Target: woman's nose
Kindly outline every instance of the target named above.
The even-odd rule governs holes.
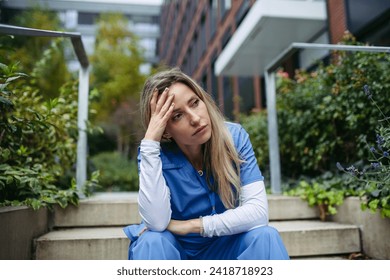
[[[199,124],[200,120],[200,116],[199,115],[195,113],[191,113],[190,116],[190,124],[194,126],[195,125]]]

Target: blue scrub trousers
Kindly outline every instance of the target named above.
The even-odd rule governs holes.
[[[197,250],[187,251],[170,231],[156,232],[147,230],[135,239],[129,236],[130,234],[129,230],[125,228],[125,232],[132,241],[129,247],[129,260],[190,260],[194,259],[203,260],[281,260],[290,259],[278,232],[275,228],[268,226],[264,226],[242,233],[228,236],[214,237],[212,243]]]

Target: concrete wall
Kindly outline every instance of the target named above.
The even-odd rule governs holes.
[[[338,213],[330,218],[333,221],[342,223],[355,224],[360,228],[361,233],[362,251],[368,256],[374,259],[390,260],[390,241],[389,237],[390,229],[390,218],[382,218],[379,212],[373,213],[368,210],[362,211],[361,208],[361,202],[359,198],[355,197],[351,197],[346,199],[342,205],[338,207]]]
[[[49,211],[46,209],[42,209],[35,211],[27,207],[2,207],[0,210],[0,260],[26,260],[33,259],[33,240],[48,231],[49,227]]]

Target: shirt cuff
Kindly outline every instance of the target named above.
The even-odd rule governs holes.
[[[268,205],[264,183],[263,181],[258,181],[242,187],[241,200],[242,204],[234,209],[227,209],[224,213],[202,217],[203,232],[200,234],[205,237],[219,236],[235,234],[248,231],[254,228],[266,225],[268,224]]]
[[[151,154],[155,154],[160,152],[160,142],[152,140],[142,139],[140,145],[140,149],[141,153]]]

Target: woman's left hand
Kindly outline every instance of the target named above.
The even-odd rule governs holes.
[[[193,219],[189,220],[171,220],[167,228],[167,230],[168,230],[173,233],[179,235],[185,235],[191,233],[199,233],[200,231],[200,219]]]

